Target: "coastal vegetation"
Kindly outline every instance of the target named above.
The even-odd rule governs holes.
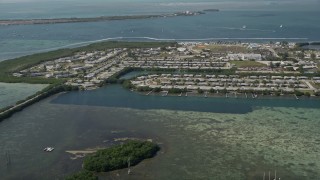
[[[127,89],[131,89],[135,87],[134,86],[131,82],[130,80],[124,80],[122,84],[123,87]]]
[[[221,10],[217,9],[206,9],[202,11],[206,12],[219,12]]]
[[[243,52],[249,53],[252,51],[242,46],[238,45],[227,45],[217,44],[213,44],[215,45],[202,46],[198,46],[194,49],[196,49],[204,51],[209,51],[213,53],[227,53],[231,51],[231,52],[238,53],[245,53]]]
[[[296,43],[296,46],[299,48],[304,46],[313,45],[320,45],[320,42],[302,42],[300,43]]]
[[[111,84],[115,84],[120,83],[120,84],[124,82],[124,80],[121,80],[120,77],[131,72],[135,71],[139,71],[143,70],[140,68],[136,68],[129,67],[125,68],[122,70],[114,74],[105,81],[107,83]]]
[[[182,93],[187,92],[187,89],[186,88],[184,89],[172,88],[168,90],[168,93],[173,94],[178,94]],[[160,89],[161,91],[161,88]]]
[[[152,90],[152,88],[146,86],[140,87],[142,86],[138,87],[135,89],[139,92],[147,92]]]
[[[85,157],[83,164],[83,170],[70,176],[66,177],[66,180],[97,180],[98,176],[95,174],[101,172],[106,172],[125,168],[136,165],[142,161],[146,159],[154,157],[161,148],[156,144],[148,141],[130,140],[122,144],[116,145],[105,149],[101,149],[94,153]]]
[[[293,93],[297,96],[303,96],[310,97],[311,95],[311,93],[307,91],[303,92],[301,91],[297,91],[297,90]],[[316,94],[315,93],[315,95],[316,95]]]
[[[40,24],[50,24],[65,23],[69,23],[90,22],[106,21],[123,20],[141,19],[158,18],[174,17],[179,16],[194,16],[198,15],[205,14],[205,13],[201,11],[197,12],[191,12],[187,11],[189,12],[179,12],[167,14],[149,15],[135,15],[115,16],[105,16],[95,17],[79,18],[75,17],[67,18],[62,18],[42,19],[13,19],[15,20],[10,19],[4,20],[0,20],[0,25],[19,25]],[[212,10],[206,10],[209,11],[214,11]]]
[[[154,157],[160,148],[157,144],[147,141],[139,141],[133,140],[123,144],[117,145],[110,148],[99,150],[95,153],[91,155],[89,155],[84,159],[83,168],[86,170],[97,172],[106,172],[110,171],[124,168],[128,167],[128,164],[133,166],[136,165],[145,159]]]
[[[98,180],[98,176],[97,176],[92,172],[84,170],[82,171],[81,171],[72,175],[68,176],[65,180]]]
[[[61,92],[78,90],[78,87],[71,86],[62,84],[56,85],[58,84],[54,84],[47,87],[41,91],[40,91],[35,94],[28,97],[24,100],[19,101],[13,106],[6,107],[0,110],[0,121],[10,117],[16,112],[22,111],[25,108],[37,102],[50,96]]]

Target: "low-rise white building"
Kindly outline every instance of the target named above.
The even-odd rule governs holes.
[[[261,54],[254,54],[252,53],[248,54],[241,53],[237,54],[228,54],[227,56],[229,60],[254,60],[258,61],[262,60],[262,58]]]

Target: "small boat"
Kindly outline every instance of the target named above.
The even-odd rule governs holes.
[[[243,25],[242,29],[246,29],[246,25]]]
[[[282,26],[284,25],[280,25],[280,28],[284,27]]]
[[[51,152],[55,149],[52,147],[47,147],[43,149],[45,150],[43,151],[47,152]]]

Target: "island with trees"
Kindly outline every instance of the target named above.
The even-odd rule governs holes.
[[[160,149],[160,148],[157,144],[147,141],[130,140],[124,144],[120,144],[109,148],[99,150],[91,155],[86,156],[84,160],[83,165],[84,170],[66,178],[67,180],[80,179],[96,179],[96,175],[93,173],[106,172],[121,169],[136,165],[142,161],[146,159],[154,157]]]

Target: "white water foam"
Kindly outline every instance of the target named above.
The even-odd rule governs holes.
[[[77,47],[94,43],[107,41],[118,40],[143,40],[162,41],[180,41],[178,42],[187,41],[200,41],[198,42],[207,41],[226,40],[308,40],[308,38],[282,38],[274,37],[268,38],[264,37],[254,38],[232,38],[228,37],[218,38],[203,38],[191,39],[193,38],[187,39],[170,39],[164,38],[144,37],[112,37],[110,38],[106,38],[97,40],[87,41],[76,43],[69,44],[67,45],[50,48],[32,51],[9,52],[1,53],[0,54],[1,55],[16,54],[29,53],[33,53],[50,51],[59,49],[64,48]]]

